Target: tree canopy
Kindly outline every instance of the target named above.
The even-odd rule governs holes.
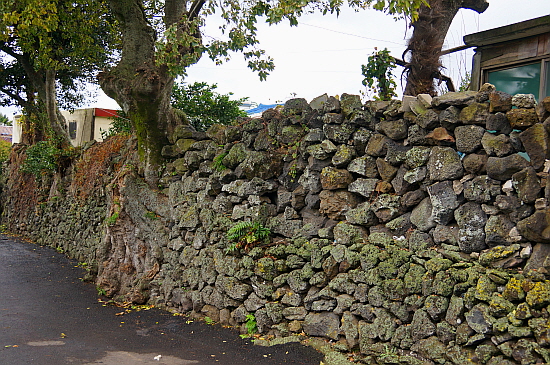
[[[0,113],[0,124],[3,125],[11,126],[12,124],[11,120],[5,115]]]
[[[30,132],[31,124],[27,125],[24,131],[31,143],[44,138],[56,138],[62,141],[67,139],[64,120],[58,109],[58,96],[64,107],[72,107],[81,103],[85,84],[93,80],[99,69],[108,65],[112,58],[112,50],[117,47],[116,34],[105,1],[67,0],[0,0],[0,92],[2,96],[0,102],[4,105],[18,105],[23,107],[28,121],[33,120],[34,132]]]

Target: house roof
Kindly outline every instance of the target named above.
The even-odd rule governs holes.
[[[281,104],[268,104],[270,105],[263,104],[259,104],[257,107],[252,109],[246,110],[246,113],[249,115],[253,115],[261,113],[266,110],[274,108],[279,105],[283,105]]]
[[[100,108],[94,108],[94,116],[99,117],[108,117],[106,118],[118,116],[118,114],[117,110]]]
[[[550,32],[550,15],[546,15],[541,17],[517,23],[467,35],[463,38],[465,45],[479,47],[487,45],[510,41],[529,37]]]

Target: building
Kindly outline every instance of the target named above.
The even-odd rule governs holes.
[[[72,146],[80,146],[87,142],[92,140],[101,141],[103,140],[102,132],[109,131],[113,116],[117,116],[117,110],[98,108],[88,108],[84,109],[78,109],[71,112],[67,111],[61,111],[66,120],[67,125],[67,129]],[[12,143],[19,143],[21,140],[22,129],[21,131],[20,115],[14,117],[14,126]]]
[[[68,132],[71,143],[75,146],[79,146],[89,141],[94,140],[99,142],[103,140],[102,133],[108,131],[113,117],[117,116],[117,111],[115,110],[99,108],[89,108],[85,109],[78,109],[71,112],[67,111],[63,111],[61,112],[66,119]]]
[[[517,94],[533,94],[539,100],[550,95],[550,15],[521,22],[464,36],[464,42],[467,46],[476,47],[473,62],[471,90],[478,90],[483,83],[488,82],[495,85],[496,89],[512,95]]]
[[[12,141],[13,128],[12,126],[8,126],[0,125],[0,139],[2,139],[11,143]]]

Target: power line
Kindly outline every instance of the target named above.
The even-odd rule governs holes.
[[[339,31],[326,28],[319,26],[309,24],[305,23],[300,23],[300,25],[304,25],[312,27],[321,29],[332,32],[360,38],[370,40],[381,42],[390,43],[402,46],[406,45],[403,43],[399,43],[391,41],[372,38],[367,37],[355,34]]]

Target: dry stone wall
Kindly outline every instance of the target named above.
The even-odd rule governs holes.
[[[260,332],[282,337],[304,334],[329,339],[338,350],[352,354],[357,361],[368,364],[537,364],[550,362],[550,210],[546,204],[550,194],[549,159],[550,97],[538,104],[528,95],[508,96],[487,85],[479,92],[450,93],[433,99],[423,95],[398,101],[361,103],[359,96],[343,94],[339,99],[322,95],[309,103],[301,98],[288,101],[282,108],[265,111],[262,118],[243,121],[240,126],[214,126],[203,134],[181,126],[162,152],[170,161],[156,191],[142,182],[139,169],[128,161],[112,171],[108,187],[79,206],[69,191],[41,207],[43,213],[20,217],[8,206],[4,211],[4,221],[13,229],[43,242],[53,242],[84,261],[89,261],[98,286],[117,299],[154,303],[183,312],[205,315],[219,323],[246,328],[247,315],[253,314]],[[242,241],[240,247],[231,251],[227,231],[246,220],[271,230],[269,242]],[[70,229],[78,224],[88,227],[88,234]]]

